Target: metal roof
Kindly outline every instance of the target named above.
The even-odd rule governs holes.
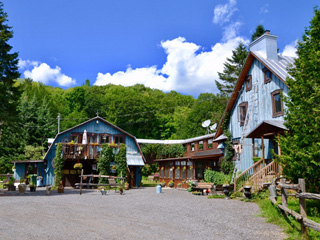
[[[145,165],[143,160],[141,156],[139,155],[132,155],[128,154],[126,155],[127,161],[127,165],[130,166],[143,166]]]
[[[290,76],[288,73],[288,68],[293,66],[294,64],[294,59],[293,57],[285,56],[278,54],[278,61],[274,60],[266,59],[268,58],[263,57],[263,55],[257,51],[253,51],[252,53],[253,53],[258,60],[259,60],[277,75],[280,79],[280,80],[285,81],[287,77],[291,77]]]
[[[192,142],[194,142],[209,138],[213,138],[215,135],[215,133],[211,133],[213,134],[202,135],[202,136],[186,139],[176,140],[164,140],[146,139],[137,139],[137,142],[143,144],[168,144],[166,145],[175,144],[184,144]]]

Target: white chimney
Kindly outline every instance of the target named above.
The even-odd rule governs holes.
[[[278,56],[277,51],[278,51],[277,44],[277,39],[278,37],[274,35],[271,35],[269,30],[265,30],[267,31],[261,36],[249,44],[249,47],[250,51],[257,52],[258,52],[264,57],[271,60],[278,60]]]

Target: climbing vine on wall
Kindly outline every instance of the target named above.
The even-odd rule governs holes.
[[[127,172],[127,168],[126,153],[126,146],[125,144],[121,144],[119,147],[119,151],[118,154],[115,155],[115,163],[117,167],[116,169],[117,173],[117,176],[120,177],[122,171],[122,176],[125,177]]]
[[[109,175],[110,173],[110,163],[114,157],[113,150],[108,144],[103,144],[99,160],[98,161],[97,167],[100,175]],[[107,178],[100,178],[99,181],[99,183],[107,183]]]
[[[231,143],[232,136],[230,131],[228,127],[229,125],[231,115],[230,112],[227,112],[222,123],[222,128],[224,136],[228,137],[227,138],[225,142],[225,155],[221,161],[220,163],[221,169],[225,174],[231,174],[234,168],[234,165],[232,161],[233,156],[234,152],[232,146],[232,141]]]
[[[54,186],[59,186],[59,182],[63,180],[63,176],[64,160],[62,153],[62,144],[60,143],[58,143],[56,149],[56,155],[54,159],[54,171],[55,177]]]

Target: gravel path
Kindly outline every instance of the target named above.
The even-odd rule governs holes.
[[[36,193],[28,193],[23,196],[4,196],[0,194],[0,214],[1,218],[0,235],[0,240],[19,239],[124,239],[158,239],[166,239],[170,240],[181,239],[185,240],[218,239],[257,239],[261,240],[268,239],[276,240],[286,238],[279,227],[264,222],[263,218],[257,216],[260,208],[254,203],[247,203],[235,200],[209,199],[203,196],[194,196],[186,191],[173,189],[163,189],[163,194],[156,194],[156,188],[141,188],[127,191],[122,196],[112,191],[105,196],[93,190],[84,190],[83,195],[79,196],[79,190],[68,190],[63,194],[54,193],[50,196],[45,196],[45,191],[38,189]]]

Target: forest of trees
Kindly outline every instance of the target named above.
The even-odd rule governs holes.
[[[40,158],[47,149],[47,138],[54,138],[58,130],[58,113],[61,113],[60,131],[63,131],[98,115],[135,136],[139,138],[162,139],[182,139],[206,134],[206,130],[200,125],[204,120],[209,119],[213,122],[219,122],[228,99],[222,96],[209,93],[203,93],[196,99],[188,95],[183,95],[174,91],[167,93],[140,85],[125,87],[117,85],[91,86],[89,80],[82,86],[66,89],[56,88],[35,82],[30,79],[18,79],[15,84],[16,88],[20,90],[20,98],[16,107],[16,115],[10,118],[11,126],[3,129],[2,138],[0,143],[1,159],[7,163],[15,159],[31,159]]]

